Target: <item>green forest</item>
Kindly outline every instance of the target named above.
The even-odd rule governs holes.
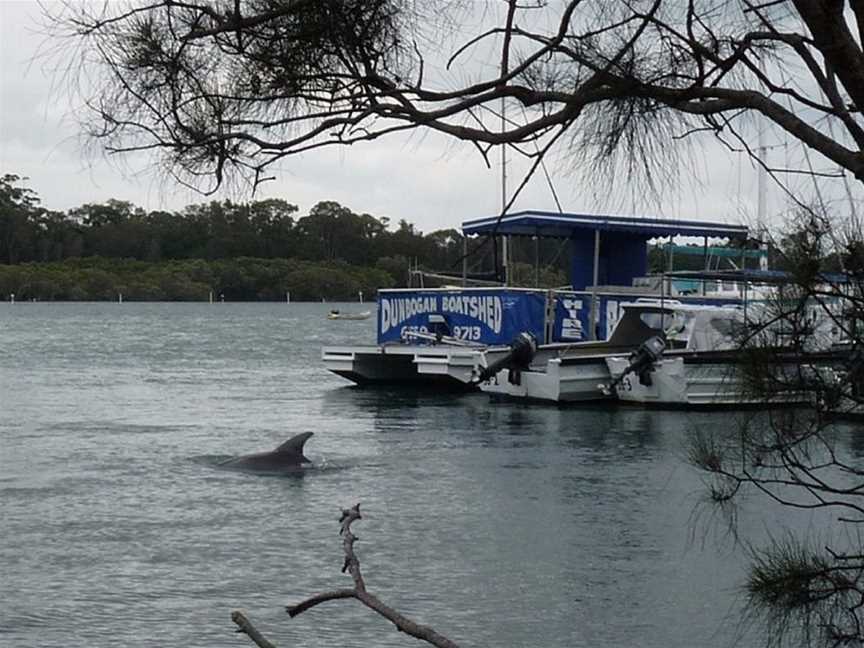
[[[42,208],[38,194],[23,186],[25,179],[9,173],[0,178],[0,300],[23,300],[117,300],[121,294],[125,300],[208,300],[211,296],[228,301],[285,300],[288,293],[292,301],[357,300],[359,292],[373,300],[377,289],[408,285],[409,266],[431,271],[462,275],[463,237],[457,229],[447,229],[424,234],[404,219],[393,225],[388,218],[356,213],[334,201],[319,202],[303,216],[296,205],[280,198],[244,203],[220,201],[191,205],[178,212],[144,210],[128,202],[113,200],[98,204],[86,204],[63,213]],[[565,256],[557,252],[561,242],[545,242],[540,251],[545,260],[558,261],[557,269],[546,263],[538,277],[533,271],[534,247],[525,253],[530,259],[515,264],[515,281],[531,286],[537,280],[549,286],[565,283]],[[470,273],[494,274],[496,260],[487,241],[468,239]]]

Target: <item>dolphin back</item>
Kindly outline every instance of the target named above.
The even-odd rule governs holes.
[[[297,435],[284,442],[275,449],[274,453],[296,457],[299,463],[312,463],[303,453],[303,448],[305,443],[314,433],[310,432],[306,432]]]

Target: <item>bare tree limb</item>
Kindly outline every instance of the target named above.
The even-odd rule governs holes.
[[[428,626],[419,624],[405,616],[367,591],[358,560],[353,547],[358,538],[351,530],[351,524],[362,519],[359,503],[343,511],[339,521],[344,553],[343,572],[348,572],[354,581],[354,588],[334,590],[313,595],[297,604],[286,606],[287,613],[292,618],[322,603],[334,600],[351,598],[356,599],[395,625],[398,630],[439,648],[458,648],[457,644]],[[239,627],[238,631],[246,634],[261,648],[275,648],[251,623],[240,611],[234,611],[231,618]]]
[[[398,630],[439,648],[458,648],[457,644],[428,626],[419,624],[406,617],[367,591],[360,567],[359,561],[354,551],[354,544],[358,538],[352,532],[351,525],[362,518],[360,511],[360,503],[343,510],[340,519],[340,533],[343,539],[344,560],[342,570],[349,573],[354,581],[355,586],[353,590],[338,590],[315,595],[295,605],[287,606],[287,610],[291,618],[320,603],[341,598],[355,598],[394,624]]]
[[[243,613],[239,611],[234,611],[231,616],[233,621],[238,627],[237,632],[246,634],[260,648],[277,648],[273,644],[260,633]]]

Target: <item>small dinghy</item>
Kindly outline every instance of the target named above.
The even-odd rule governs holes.
[[[335,309],[328,312],[327,318],[331,320],[367,320],[371,315],[371,311],[353,312],[348,312],[344,313]]]

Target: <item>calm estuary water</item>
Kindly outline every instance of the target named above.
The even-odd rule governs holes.
[[[369,589],[407,614],[467,646],[626,646],[665,647],[755,645],[756,639],[740,628],[737,603],[746,563],[738,548],[693,516],[703,484],[683,460],[685,440],[694,427],[730,427],[730,415],[490,404],[487,397],[361,390],[326,372],[319,361],[321,345],[374,341],[374,321],[327,321],[328,304],[24,304],[0,304],[0,645],[12,647],[252,646],[230,621],[230,611],[240,608],[279,646],[420,646],[356,602],[332,602],[290,620],[282,609],[310,594],[352,584],[340,571],[342,559],[337,520],[342,507],[361,501],[365,519],[356,524],[357,550]],[[230,455],[267,450],[300,431],[315,431],[306,450],[317,466],[295,477],[265,477],[216,469],[213,462]],[[817,522],[752,501],[741,513],[741,530],[758,542],[779,519],[801,530]]]

